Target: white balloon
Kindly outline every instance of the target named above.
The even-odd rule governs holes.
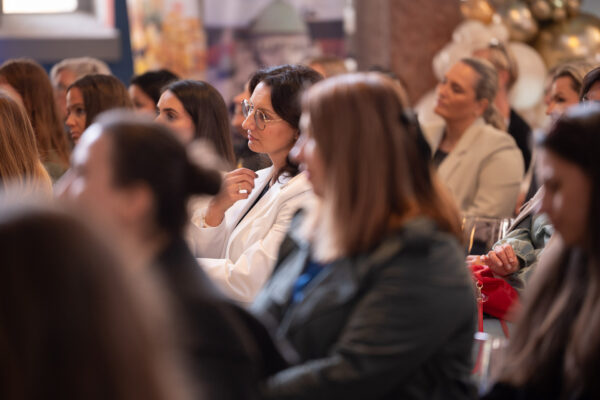
[[[509,95],[510,104],[517,110],[529,109],[537,104],[542,100],[547,69],[543,60],[539,53],[533,48],[521,42],[510,42],[509,46],[513,53],[517,61],[519,73],[519,77],[513,86]]]
[[[441,80],[448,69],[462,58],[471,56],[473,50],[471,45],[463,43],[450,42],[434,56],[432,64],[434,72],[439,81]]]

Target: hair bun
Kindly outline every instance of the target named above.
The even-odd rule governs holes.
[[[203,168],[190,162],[187,167],[186,176],[186,192],[190,195],[213,195],[217,194],[221,186],[221,174],[217,171]]]

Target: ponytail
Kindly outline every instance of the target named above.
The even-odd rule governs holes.
[[[490,125],[499,130],[506,131],[507,128],[505,120],[500,113],[498,109],[494,104],[490,104],[484,112],[483,117],[486,123]]]

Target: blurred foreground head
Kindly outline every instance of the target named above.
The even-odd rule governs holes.
[[[160,304],[155,302],[155,286],[139,287],[140,279],[134,282],[110,251],[81,223],[65,213],[52,209],[29,205],[12,206],[3,204],[0,213],[0,250],[2,254],[0,290],[0,398],[8,400],[43,398],[100,399],[187,399],[185,384],[168,337],[156,329],[166,321],[158,321]]]
[[[57,185],[57,193],[64,199],[71,202],[88,217],[111,232],[125,235],[139,244],[146,243],[156,247],[157,251],[170,240],[181,235],[188,220],[186,205],[189,197],[196,194],[216,194],[220,186],[220,174],[216,171],[207,169],[192,162],[184,146],[168,128],[130,111],[119,110],[104,113],[87,129],[73,152],[71,169]]]

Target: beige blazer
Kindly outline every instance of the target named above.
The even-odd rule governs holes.
[[[247,199],[238,201],[226,211],[225,216],[221,224],[215,227],[203,227],[202,222],[207,208],[200,209],[192,218],[192,222],[195,227],[194,238],[199,263],[220,289],[231,298],[241,303],[250,303],[271,275],[277,256],[279,247],[285,236],[293,216],[298,209],[312,200],[312,188],[304,172],[290,179],[282,178],[282,182],[275,183],[248,213],[245,217],[241,219],[267,184],[273,172],[273,167],[257,171],[258,176],[255,180],[255,186]]]
[[[522,156],[513,138],[507,133],[499,130],[485,123],[483,119],[479,118],[467,129],[455,147],[440,164],[437,173],[442,182],[448,187],[463,214],[490,217],[512,217],[522,180],[524,175],[524,164]],[[423,131],[434,155],[441,141],[445,127],[439,124],[435,126],[423,126]]]

